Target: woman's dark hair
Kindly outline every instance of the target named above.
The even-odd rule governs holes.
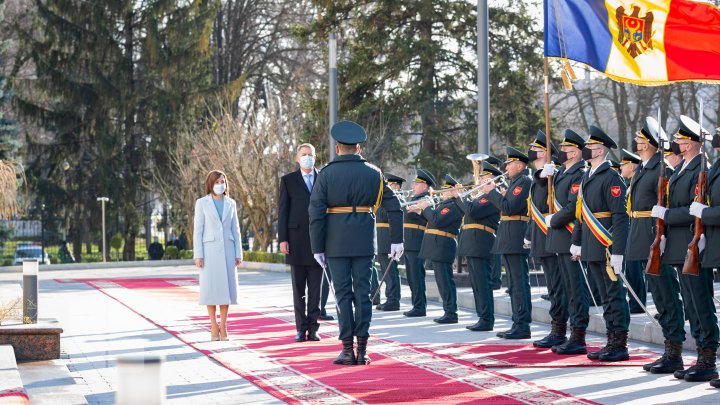
[[[206,194],[212,194],[214,185],[217,180],[221,177],[225,177],[225,188],[224,195],[229,196],[229,188],[228,179],[225,173],[219,170],[213,170],[208,173],[205,182],[205,190]]]

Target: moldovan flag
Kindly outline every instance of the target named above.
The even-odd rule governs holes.
[[[615,80],[645,85],[658,85],[676,81],[720,81],[720,8],[706,2],[683,0],[544,0],[544,24],[545,56],[568,59],[588,65]]]

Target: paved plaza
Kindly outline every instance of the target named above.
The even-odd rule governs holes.
[[[172,312],[174,308],[154,308],[150,301],[146,313],[132,310],[90,285],[75,280],[93,278],[187,278],[196,276],[196,270],[190,266],[169,267],[48,271],[41,274],[40,318],[56,318],[64,329],[61,342],[62,358],[54,361],[20,363],[18,368],[32,404],[73,403],[106,404],[114,403],[117,380],[116,358],[123,354],[147,353],[164,355],[163,380],[167,388],[167,403],[220,404],[263,403],[282,403],[279,399],[152,322],[151,314]],[[716,404],[720,402],[720,391],[704,383],[685,383],[668,376],[647,375],[639,366],[626,367],[566,367],[562,368],[518,367],[496,370],[520,380],[602,404],[635,403],[643,405],[673,403]],[[460,323],[455,325],[437,325],[430,320],[443,311],[437,303],[431,304],[427,318],[404,318],[400,312],[374,312],[371,332],[374,336],[406,344],[498,343],[494,332],[470,332],[463,327],[475,321],[474,315],[467,311],[460,311]],[[260,311],[269,306],[292,311],[290,273],[255,271],[244,271],[239,274],[239,299],[244,307]],[[6,291],[20,280],[20,273],[0,273],[0,283]],[[549,331],[549,325],[537,323],[532,324],[533,339],[543,336]],[[661,352],[661,347],[631,341],[631,347]],[[498,316],[495,331],[509,329],[510,319]],[[333,324],[322,323],[320,332],[337,332]],[[396,381],[397,389],[402,390],[403,382],[399,376]],[[603,337],[594,334],[589,340],[602,341]],[[232,350],[234,344],[225,341],[227,350]],[[409,291],[404,287],[402,296],[409,297]],[[693,353],[686,351],[685,356],[693,358]],[[403,307],[408,308],[407,299],[403,299]],[[312,345],[308,342],[297,345]]]

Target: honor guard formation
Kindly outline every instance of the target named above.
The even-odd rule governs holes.
[[[363,128],[353,122],[339,122],[332,129],[338,157],[319,171],[310,199],[310,240],[315,258],[333,284],[343,350],[334,362],[338,364],[370,364],[367,347],[372,310],[400,311],[400,263],[404,264],[413,306],[402,314],[407,317],[426,317],[426,266],[434,272],[444,314],[432,322],[444,324],[458,323],[457,292],[452,270],[458,256],[466,259],[478,322],[465,327],[473,332],[494,330],[493,290],[500,289],[500,272],[504,268],[512,310],[512,328],[496,333],[502,339],[530,339],[531,307],[529,265],[542,267],[547,285],[552,325],[550,334],[531,343],[536,347],[548,348],[559,356],[585,354],[589,359],[607,363],[629,359],[627,344],[631,313],[643,313],[662,328],[666,349],[660,358],[642,367],[651,374],[671,374],[686,381],[709,381],[713,387],[720,387],[716,362],[719,335],[713,291],[713,269],[720,266],[720,159],[709,166],[705,144],[709,140],[715,152],[720,152],[720,128],[712,135],[693,119],[681,115],[677,132],[669,137],[655,118],[647,117],[632,141],[632,150],[620,150],[618,163],[608,155],[619,146],[600,126],[592,125],[585,131],[566,129],[558,146],[548,144],[549,138],[540,130],[526,152],[507,146],[505,162],[482,153],[467,155],[473,166],[473,185],[462,185],[448,173],[438,181],[429,171],[418,168],[412,181],[381,171],[361,157],[361,145],[367,137]],[[600,350],[588,352],[585,341],[590,306],[601,306],[608,340]],[[681,357],[687,318],[698,349],[696,364],[687,368]],[[645,307],[649,288],[658,313],[652,316]]]

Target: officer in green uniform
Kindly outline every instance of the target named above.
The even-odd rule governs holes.
[[[400,308],[400,300],[401,296],[400,287],[400,277],[398,269],[398,262],[389,258],[391,242],[388,218],[387,214],[383,208],[379,208],[376,214],[377,250],[377,260],[380,266],[377,273],[381,279],[386,269],[390,266],[390,270],[385,278],[385,290],[386,302],[381,304],[377,305],[376,309],[384,311],[398,311]],[[394,191],[397,192],[401,189],[405,179],[401,177],[391,174],[386,174],[385,177],[389,187]]]
[[[517,149],[510,147],[506,147],[507,156],[506,167],[509,180],[508,189],[502,193],[497,190],[495,183],[491,182],[483,187],[481,191],[486,194],[488,199],[501,213],[500,223],[493,248],[493,252],[501,255],[501,262],[506,271],[511,300],[513,326],[510,330],[498,333],[496,336],[507,339],[523,339],[530,338],[531,306],[528,260],[528,250],[523,246],[523,242],[529,220],[527,199],[529,194],[532,181],[527,174],[528,157]]]
[[[647,288],[644,273],[644,264],[638,260],[629,260],[626,252],[625,260],[626,258],[625,275],[630,287],[635,291],[643,306],[646,306]],[[620,164],[620,173],[626,184],[629,194],[636,169],[641,163],[641,160],[639,156],[625,149],[621,149]],[[640,314],[645,312],[633,297],[628,296],[630,314]],[[628,213],[631,217],[630,221],[632,222],[632,216],[628,209]],[[637,248],[633,243],[635,250]]]
[[[555,172],[555,165],[548,160],[546,145],[546,135],[539,130],[534,140],[530,145],[528,156],[536,169],[533,176],[528,205],[530,220],[525,238],[525,246],[530,245],[530,255],[540,262],[545,276],[550,304],[551,330],[549,334],[541,339],[533,342],[534,347],[549,348],[565,343],[566,338],[568,315],[566,291],[563,287],[561,271],[556,253],[546,250],[546,241],[547,229],[546,218],[549,214],[548,197],[548,176],[553,176]],[[551,145],[552,153],[557,153],[555,146]]]
[[[694,202],[690,208],[691,214],[702,219],[706,245],[714,247],[720,246],[720,160],[716,160],[708,172],[707,203]],[[713,248],[705,251],[702,261],[701,278],[705,279],[706,284],[704,291],[696,293],[705,299],[705,304],[697,303],[698,307],[705,310],[704,316],[709,317],[708,321],[715,324],[714,337],[714,345],[717,349],[718,332],[716,319],[712,320],[715,315],[715,307],[711,297],[706,297],[708,292],[712,295],[712,280],[713,268],[720,268],[720,250]],[[717,128],[712,140],[712,146],[716,152],[720,152],[720,128]],[[705,359],[706,364],[704,368],[709,369],[715,364],[715,355],[708,349],[708,353]],[[715,377],[710,381],[710,385],[716,388],[720,388],[720,381],[715,368]]]
[[[643,274],[647,263],[648,253],[656,236],[655,231],[656,219],[651,217],[651,209],[657,203],[658,183],[661,173],[661,158],[665,157],[658,152],[659,140],[667,140],[665,133],[654,118],[646,117],[642,128],[633,139],[633,148],[639,155],[641,162],[635,170],[628,192],[627,210],[630,217],[629,243],[625,252],[627,278],[630,283],[630,269],[635,264],[639,265]],[[644,370],[656,374],[667,374],[683,368],[682,353],[682,345],[685,339],[684,315],[677,272],[672,266],[661,264],[659,275],[647,275],[647,283],[652,294],[665,341],[665,352],[660,358],[643,366]],[[672,168],[666,166],[664,175],[669,178],[672,174]],[[631,297],[630,303],[631,313],[634,301]],[[640,295],[641,291],[635,290]]]
[[[493,254],[493,258],[491,262],[491,274],[490,278],[493,291],[501,289],[502,283],[502,267],[499,254]],[[488,163],[500,171],[502,171],[501,164],[502,166],[502,161],[496,157],[490,155],[484,162]]]
[[[412,309],[403,313],[404,316],[411,317],[422,317],[426,316],[426,292],[424,259],[418,257],[421,247],[427,223],[427,219],[419,213],[414,211],[406,211],[404,220],[405,252],[404,257],[406,269],[406,275],[411,292]],[[429,172],[423,169],[417,169],[415,179],[412,184],[413,196],[411,201],[417,201],[428,198],[430,189],[435,186],[436,182],[434,176]]]
[[[448,191],[443,192],[442,189],[448,189],[457,185],[457,181],[450,176],[446,174],[440,194],[441,202],[436,206],[431,206],[429,202],[422,200],[410,209],[416,212],[421,212],[427,221],[427,228],[424,235],[419,257],[431,261],[436,281],[442,302],[444,313],[442,317],[432,320],[437,323],[445,324],[458,322],[457,307],[457,293],[453,275],[452,265],[455,259],[457,247],[456,238],[459,232],[462,219],[462,214],[450,197],[452,192]]]
[[[468,268],[478,322],[465,327],[472,331],[491,331],[494,326],[494,305],[491,278],[491,264],[494,259],[491,249],[494,243],[500,217],[500,212],[488,199],[484,194],[474,198],[470,196],[463,198],[458,198],[461,192],[457,191],[453,200],[464,214],[464,222],[459,240],[458,255],[467,258]],[[480,184],[502,174],[499,170],[486,162],[483,162],[478,182]]]
[[[696,365],[684,370],[675,371],[674,376],[685,381],[708,381],[717,377],[717,370],[715,365],[718,342],[718,328],[714,305],[712,301],[712,271],[700,268],[698,276],[682,274],[682,268],[686,257],[687,247],[693,236],[694,217],[689,210],[696,196],[696,188],[702,162],[700,153],[701,139],[699,124],[689,117],[681,116],[679,129],[675,136],[675,141],[679,147],[683,160],[676,168],[669,181],[668,194],[668,208],[657,205],[652,208],[652,216],[663,218],[666,226],[666,241],[662,263],[672,265],[678,272],[680,280],[680,287],[686,315],[690,322],[691,333],[697,344],[698,359]]]
[[[606,159],[610,148],[617,148],[616,144],[603,130],[596,126],[589,126],[590,137],[586,140],[582,156],[591,166],[584,176],[581,184],[577,214],[582,218],[582,226],[576,226],[574,231],[581,240],[581,246],[571,245],[571,254],[578,256],[587,263],[588,276],[594,279],[602,297],[604,319],[608,336],[607,344],[599,351],[587,353],[587,357],[594,360],[609,361],[628,360],[627,341],[630,318],[624,285],[617,275],[622,271],[629,224],[626,208],[626,186],[618,172],[612,169]]]
[[[573,260],[569,250],[572,243],[573,231],[578,224],[576,216],[576,203],[585,169],[581,151],[585,143],[584,139],[574,131],[566,128],[557,161],[562,164],[559,170],[553,177],[553,203],[555,207],[555,213],[546,217],[546,222],[549,226],[546,243],[547,250],[558,254],[558,262],[568,305],[568,314],[569,322],[572,328],[570,337],[565,343],[552,347],[552,351],[558,354],[587,354],[585,338],[589,319],[589,304],[590,298],[584,274],[579,262]],[[574,242],[579,245],[580,241]]]
[[[336,364],[369,364],[370,360],[366,353],[372,310],[370,299],[370,274],[373,267],[373,257],[376,251],[374,213],[380,205],[386,210],[390,226],[391,256],[400,259],[403,251],[403,216],[397,196],[387,185],[380,170],[363,159],[360,153],[360,145],[368,138],[362,126],[350,121],[341,121],[331,127],[331,136],[337,141],[336,148],[337,157],[318,174],[311,196],[309,208],[311,246],[316,260],[323,267],[330,267],[338,311],[339,336],[344,348],[334,362]],[[353,352],[354,347],[353,336],[357,336],[357,354]]]

